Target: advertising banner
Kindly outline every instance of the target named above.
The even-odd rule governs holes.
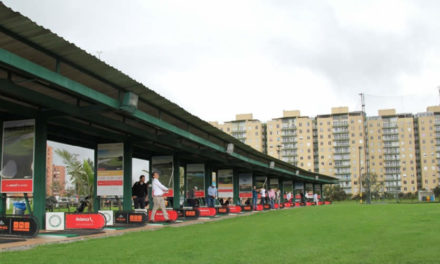
[[[35,134],[35,120],[22,120],[20,121],[8,121],[3,123],[2,160],[0,173],[1,183],[1,193],[29,193],[33,192],[33,168],[34,156]]]
[[[32,216],[28,216],[18,217],[13,216],[9,217],[5,216],[0,218],[0,234],[5,235],[9,235],[27,237],[33,237],[38,234],[39,230],[36,219]]]
[[[97,177],[97,195],[100,196],[110,195],[123,196],[123,158],[123,143],[115,143],[111,144],[98,144],[98,154]]]
[[[113,217],[114,219],[114,214],[112,210],[99,210],[98,213],[103,214],[106,220],[106,224],[104,225],[109,226],[113,226],[114,222]]]
[[[255,178],[255,184],[257,189],[260,189],[264,187],[266,190],[267,186],[267,177],[261,176],[259,176]]]
[[[269,188],[274,189],[274,190],[279,189],[279,182],[278,178],[272,178],[271,177],[270,182]]]
[[[252,174],[250,173],[240,173],[239,176],[239,197],[242,198],[251,198],[252,196]]]
[[[98,213],[82,214],[70,213],[65,215],[65,225],[66,229],[101,229],[105,226],[106,220],[103,214]]]
[[[170,190],[162,196],[167,197],[173,197],[174,177],[173,161],[173,157],[171,156],[154,156],[156,157],[152,157],[152,165],[151,163],[152,168],[152,172],[159,172],[160,176],[160,182]]]
[[[304,190],[304,184],[299,182],[296,182],[295,185],[295,190]]]
[[[64,230],[65,226],[64,216],[64,212],[46,212],[46,230],[53,231],[55,231]]]
[[[204,164],[187,164],[187,168],[186,175],[187,173],[186,185],[188,195],[189,193],[194,192],[194,198],[201,198],[205,197],[205,168]],[[196,189],[193,188],[196,187]]]
[[[233,170],[231,169],[226,169],[222,170],[218,170],[218,197],[221,198],[228,198],[233,197]]]

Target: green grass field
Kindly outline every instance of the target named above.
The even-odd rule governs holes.
[[[65,263],[236,263],[403,263],[440,263],[440,204],[378,204],[369,206],[352,203],[342,203],[329,206],[311,207],[267,212],[207,223],[177,228],[169,227],[154,231],[130,233],[122,236],[90,240],[72,243],[43,246],[25,251],[0,253],[0,263]]]

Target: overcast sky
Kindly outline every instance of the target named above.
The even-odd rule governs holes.
[[[367,93],[366,102],[368,115],[376,115],[379,108],[397,108],[398,112],[424,112],[427,106],[439,103],[438,87],[440,83],[440,1],[368,1],[364,0],[328,1],[293,0],[261,1],[254,0],[242,1],[166,1],[83,1],[75,0],[69,1],[45,0],[33,1],[5,0],[5,4],[94,55],[100,51],[100,58],[206,121],[225,121],[234,119],[236,113],[253,113],[255,118],[265,121],[281,116],[283,110],[301,110],[302,115],[328,114],[332,106],[349,106],[351,110],[361,110],[359,92]]]

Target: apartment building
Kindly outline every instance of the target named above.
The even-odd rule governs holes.
[[[421,189],[431,190],[438,186],[440,181],[439,167],[440,165],[440,106],[432,106],[427,108],[427,112],[415,114],[415,126],[418,138],[416,148],[418,160],[417,164],[419,164],[418,173],[418,187]]]
[[[267,151],[268,155],[275,157],[292,164],[310,171],[315,171],[315,157],[313,140],[314,122],[312,118],[301,116],[299,110],[294,110],[292,111],[283,111],[283,117],[273,119],[267,122]]]
[[[266,125],[258,120],[254,119],[252,114],[237,114],[235,120],[231,121],[224,122],[224,124],[220,124],[217,122],[210,122],[210,124],[233,136],[244,143],[247,144],[255,149],[265,153],[267,152],[266,147]]]
[[[272,119],[265,124],[253,118],[252,114],[237,115],[236,120],[227,122],[221,125],[216,122],[210,123],[258,150],[265,152],[269,155],[307,170],[333,175],[339,178],[340,185],[346,193],[355,195],[359,193],[361,188],[361,175],[374,175],[380,192],[401,193],[413,193],[421,189],[431,190],[440,185],[440,106],[430,106],[426,112],[415,114],[398,114],[395,109],[383,109],[378,111],[378,115],[365,118],[364,113],[359,111],[350,112],[348,107],[333,107],[330,114],[319,115],[314,118],[301,116],[299,110],[283,111],[283,117]]]
[[[318,172],[334,175],[339,179],[340,185],[346,193],[355,194],[359,192],[359,177],[360,173],[359,168],[361,168],[361,173],[365,173],[365,159],[360,159],[363,157],[364,143],[364,115],[360,112],[349,112],[348,107],[336,107],[331,109],[331,114],[327,115],[319,115],[316,119],[316,126],[318,157]]]
[[[393,193],[400,192],[408,193],[417,191],[416,141],[414,125],[414,118],[412,114],[396,114],[396,109],[379,110],[379,116],[373,117],[369,117],[367,121],[368,131],[368,156],[370,173],[378,175],[378,180],[384,183],[384,191]]]

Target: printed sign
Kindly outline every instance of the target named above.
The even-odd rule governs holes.
[[[128,215],[128,223],[131,224],[144,224],[148,221],[146,213],[134,213],[130,212]]]
[[[295,185],[295,190],[304,190],[304,185],[305,184],[301,183],[296,182]]]
[[[47,212],[46,215],[46,230],[53,231],[60,230],[64,230],[65,226],[65,217],[63,212]]]
[[[112,144],[98,144],[98,156],[97,179],[97,196],[114,195],[119,196],[123,195],[123,164],[124,160],[123,153],[123,143],[116,143]]]
[[[267,186],[267,177],[261,176],[259,176],[255,178],[255,184],[257,189],[260,189],[264,187],[266,190]]]
[[[227,207],[219,207],[218,209],[217,207],[217,212],[218,214],[222,214],[222,215],[224,214],[228,214],[229,212],[229,208]]]
[[[196,210],[184,210],[183,212],[183,216],[186,218],[191,218],[191,219],[195,218],[194,219],[199,217],[199,212]]]
[[[98,213],[99,213],[103,215],[104,215],[106,222],[105,226],[113,226],[113,217],[114,215],[112,210],[99,210]]]
[[[274,190],[279,189],[279,183],[278,178],[272,178],[268,181],[270,181],[269,188],[274,189]]]
[[[65,223],[66,229],[101,229],[105,226],[106,220],[104,216],[104,215],[97,213],[83,214],[69,213],[65,215]]]
[[[231,206],[227,207],[229,208],[229,213],[240,213],[242,211],[240,206]]]
[[[154,156],[151,160],[152,172],[159,172],[160,176],[160,182],[170,190],[162,196],[167,197],[173,197],[174,177],[173,161],[173,157],[171,156]]]
[[[120,224],[127,224],[128,222],[128,212],[116,212],[115,215],[115,223]]]
[[[2,160],[0,173],[1,183],[1,193],[29,193],[33,192],[33,170],[34,156],[35,134],[35,120],[23,120],[19,121],[8,121],[3,123]]]
[[[154,221],[157,222],[161,222],[165,221],[165,219],[163,215],[163,212],[158,210],[155,215],[154,217]],[[173,221],[177,220],[178,216],[178,213],[174,210],[167,210],[168,215],[169,219],[169,220]],[[151,215],[152,211],[149,211],[148,214],[148,219],[151,219]]]
[[[251,198],[252,196],[252,174],[250,173],[240,173],[239,176],[239,197],[242,198]]]
[[[233,197],[233,170],[231,169],[227,169],[223,170],[218,170],[218,197],[221,198],[228,198]]]
[[[211,217],[215,216],[217,212],[215,208],[205,207],[200,207],[195,209],[198,210],[199,214],[199,216],[206,217]]]
[[[205,190],[204,192],[205,184],[205,168],[204,164],[187,164],[186,178],[187,176],[186,182],[187,194],[189,194],[188,198],[201,198],[205,197]]]
[[[0,234],[27,237],[33,237],[38,234],[39,230],[36,219],[31,216],[21,217],[17,217],[0,217]]]
[[[253,207],[249,205],[244,205],[246,206],[242,206],[242,211],[253,211]]]

